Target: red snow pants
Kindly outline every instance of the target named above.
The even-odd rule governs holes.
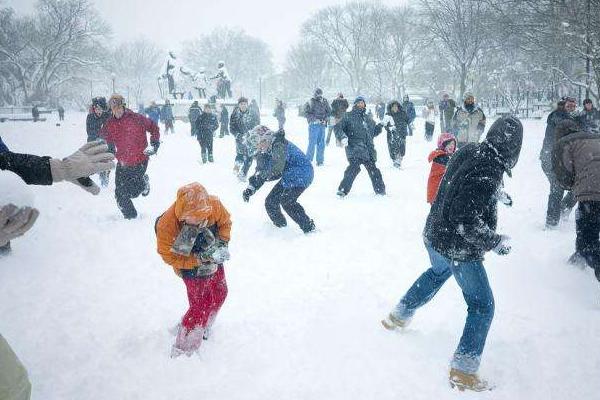
[[[189,308],[183,317],[181,323],[184,328],[189,332],[198,327],[205,328],[211,325],[226,298],[228,290],[225,278],[223,265],[222,264],[212,276],[204,278],[183,279],[186,286],[189,304]]]

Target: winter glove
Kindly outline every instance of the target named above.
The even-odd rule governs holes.
[[[53,182],[68,181],[73,183],[81,187],[85,190],[93,194],[99,194],[99,188],[88,176],[115,168],[114,155],[108,152],[108,146],[100,140],[87,143],[78,150],[78,151],[62,160],[56,159],[50,159],[50,166]],[[79,177],[84,179],[78,181]]]
[[[345,137],[340,140],[341,147],[347,147],[348,145],[348,139],[349,138]]]
[[[243,199],[245,202],[249,202],[250,197],[256,192],[256,190],[253,186],[249,185],[243,192],[242,195]]]
[[[160,146],[160,142],[156,141],[155,142],[151,142],[151,144],[152,148],[149,148],[145,149],[143,153],[147,156],[151,156],[157,154],[158,150]]]
[[[209,261],[213,262],[217,264],[221,264],[226,261],[230,259],[230,254],[227,246],[227,242],[219,240],[213,245],[204,251],[200,255],[200,259],[204,261]]]
[[[510,239],[508,236],[504,235],[500,235],[500,239],[498,243],[493,249],[493,251],[499,255],[507,255],[509,254],[511,250]]]
[[[4,205],[0,210],[0,246],[6,245],[9,241],[22,235],[32,227],[39,215],[39,211],[37,209],[29,207],[23,207],[19,208],[12,204]]]
[[[513,203],[513,201],[510,195],[507,195],[509,194],[502,190],[498,192],[497,199],[498,201],[508,207],[512,207]]]

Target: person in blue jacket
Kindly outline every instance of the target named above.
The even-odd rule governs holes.
[[[414,105],[414,103],[410,101],[409,96],[405,95],[403,98],[402,108],[405,110],[408,116],[408,130],[407,134],[408,136],[412,136],[413,130],[413,123],[416,117],[416,113]]]
[[[279,180],[265,199],[266,212],[276,227],[287,227],[287,221],[281,210],[281,207],[300,227],[304,233],[310,233],[316,229],[314,221],[307,215],[304,209],[298,202],[299,197],[313,181],[314,173],[311,163],[297,146],[285,139],[285,133],[282,129],[275,133],[262,124],[250,130],[246,140],[249,155],[256,158],[257,164],[255,173],[249,180],[249,185],[243,192],[242,196],[244,201],[248,202],[251,196],[267,181]]]
[[[160,115],[161,111],[157,104],[153,101],[152,101],[149,107],[144,110],[144,112],[147,116],[149,118],[158,125],[160,119]]]

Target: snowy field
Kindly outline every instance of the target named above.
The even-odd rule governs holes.
[[[229,400],[330,399],[437,399],[464,398],[523,399],[600,399],[600,286],[589,269],[582,271],[565,263],[574,248],[574,215],[556,231],[543,231],[548,185],[537,160],[544,129],[543,121],[524,121],[525,137],[520,161],[506,187],[516,203],[511,210],[500,206],[499,231],[513,238],[513,252],[505,258],[490,254],[485,262],[497,307],[479,373],[498,387],[492,393],[460,394],[449,389],[447,381],[448,364],[458,342],[467,313],[458,285],[451,278],[433,301],[418,312],[409,329],[400,333],[385,331],[379,323],[414,280],[430,265],[420,236],[428,209],[425,199],[428,171],[427,156],[435,144],[423,140],[423,121],[418,118],[414,137],[409,138],[403,170],[392,168],[383,134],[375,140],[388,197],[375,197],[364,169],[346,200],[334,196],[346,165],[344,152],[332,144],[327,148],[325,166],[316,170],[314,183],[300,199],[320,231],[306,237],[292,221],[284,230],[272,226],[262,206],[272,184],[267,184],[246,205],[240,195],[245,186],[233,176],[234,142],[231,136],[215,140],[215,164],[199,165],[200,146],[189,134],[189,125],[177,121],[175,135],[162,136],[162,147],[149,166],[152,189],[149,197],[134,200],[141,217],[133,221],[123,221],[114,199],[114,182],[96,198],[67,182],[48,187],[31,187],[41,215],[31,233],[13,242],[13,255],[0,260],[0,330],[29,370],[34,399],[53,400],[78,399],[225,399]],[[173,336],[168,332],[188,308],[184,284],[157,255],[153,221],[175,201],[176,188],[195,180],[220,197],[233,216],[231,260],[225,267],[230,293],[214,326],[213,334],[195,357],[169,358]],[[47,123],[0,123],[0,135],[13,151],[65,157],[85,142],[85,115],[69,113],[60,128],[52,115]],[[287,137],[305,150],[307,141],[307,123],[288,111]],[[263,116],[263,121],[275,128],[274,118]]]

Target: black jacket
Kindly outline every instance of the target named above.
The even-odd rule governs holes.
[[[332,101],[331,106],[331,113],[333,117],[340,119],[343,117],[349,107],[349,104],[347,99],[343,98],[337,98]]]
[[[582,129],[583,130],[589,133],[600,134],[600,112],[597,108],[593,108],[589,111],[584,110],[580,112],[576,119]]]
[[[229,124],[229,113],[226,107],[222,107],[222,109],[220,115],[220,124],[223,125],[228,126]]]
[[[14,172],[25,181],[28,185],[52,185],[53,182],[50,167],[50,157],[45,156],[43,157],[27,154],[14,153],[9,151],[0,153],[0,170],[6,170]]]
[[[449,259],[460,261],[471,261],[482,260],[485,253],[493,249],[500,241],[500,236],[495,232],[497,224],[497,196],[501,189],[504,172],[510,172],[518,160],[522,141],[522,126],[519,120],[513,117],[506,117],[496,121],[490,129],[485,140],[479,144],[472,143],[464,146],[453,155],[448,164],[446,172],[441,182],[437,196],[428,215],[424,232],[424,239],[437,251]]]
[[[393,132],[389,124],[385,124],[384,127],[389,134],[396,136],[400,138],[406,138],[407,134],[407,129],[409,122],[409,118],[406,112],[398,101],[393,101],[387,105],[387,115],[393,118],[395,129]],[[393,104],[397,104],[399,111],[394,114],[391,109]]]
[[[218,129],[219,125],[216,115],[212,113],[202,112],[195,122],[196,128],[196,135],[200,138],[206,139],[212,137],[214,132]]]
[[[93,112],[88,113],[86,121],[87,140],[88,142],[93,141],[98,139],[98,133],[106,121],[110,118],[111,114],[107,111],[104,111],[99,117]]]
[[[317,122],[326,123],[328,118],[331,114],[331,108],[326,98],[322,97],[314,97],[309,100],[305,105],[304,114],[307,119],[309,123],[313,123]]]
[[[202,113],[202,110],[199,105],[191,105],[188,113],[188,117],[190,121],[192,134],[197,136],[197,126],[196,122],[199,117]]]
[[[365,109],[361,109],[354,107],[351,112],[347,112],[339,123],[335,125],[334,131],[337,139],[341,141],[344,137],[348,137],[348,145],[345,150],[348,160],[354,159],[369,162],[369,161],[376,162],[377,156],[374,145],[373,138],[380,134],[382,129],[382,124],[376,124],[372,118],[367,114]]]
[[[235,135],[236,139],[241,139],[243,135],[249,131],[260,123],[256,118],[255,114],[248,109],[243,113],[237,106],[231,114],[230,123],[230,131]]]
[[[555,110],[548,115],[547,120],[547,125],[539,158],[541,162],[542,170],[547,174],[553,174],[552,169],[552,152],[554,147],[555,137],[555,131],[558,124],[565,120],[573,120],[573,116],[565,110]]]

